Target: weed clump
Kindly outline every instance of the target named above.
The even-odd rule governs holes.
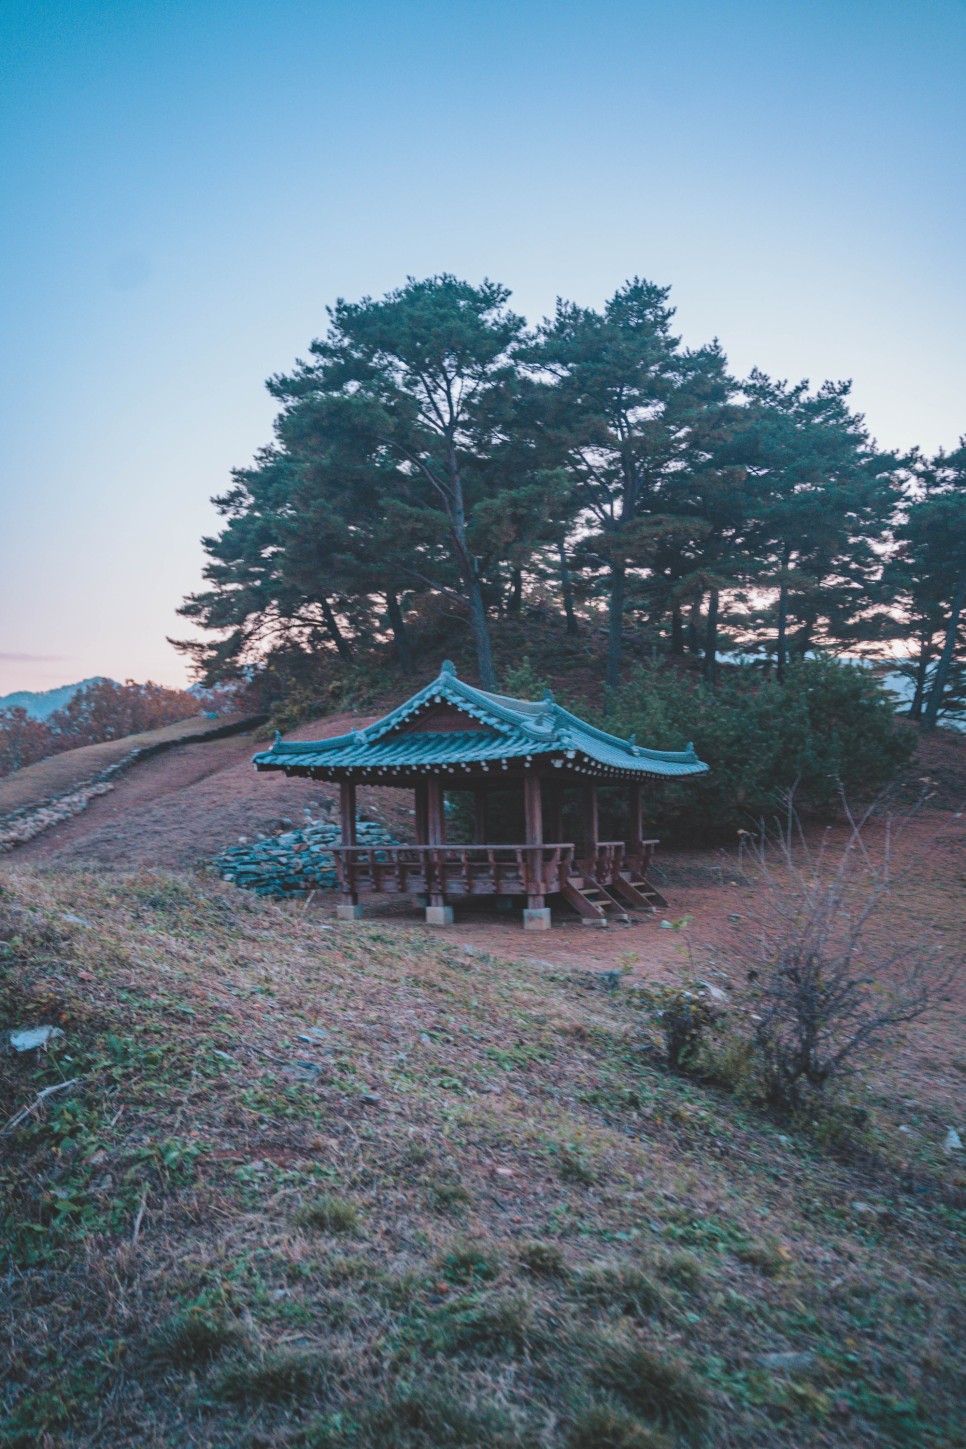
[[[705,1276],[705,1269],[700,1259],[692,1252],[685,1250],[664,1254],[655,1264],[656,1270],[661,1278],[679,1288],[692,1291],[699,1287]]]
[[[566,1440],[566,1449],[667,1449],[668,1441],[663,1434],[644,1424],[636,1417],[617,1405],[595,1404],[579,1413],[572,1424]]]
[[[263,1403],[274,1404],[297,1401],[309,1397],[323,1387],[328,1375],[328,1366],[310,1354],[280,1351],[265,1356],[262,1360],[240,1359],[225,1368],[215,1384],[215,1393],[222,1399],[250,1405]]]
[[[501,1266],[500,1257],[494,1249],[483,1243],[466,1242],[454,1245],[439,1261],[440,1273],[447,1282],[460,1285],[490,1281],[497,1277]]]
[[[740,1262],[757,1269],[766,1276],[777,1276],[788,1266],[790,1254],[777,1243],[758,1241],[748,1243],[735,1249],[735,1256]]]
[[[150,1356],[156,1362],[178,1368],[188,1368],[208,1363],[227,1347],[238,1341],[240,1334],[240,1328],[222,1315],[214,1314],[194,1304],[170,1317],[157,1332],[151,1345]]]
[[[564,1254],[558,1244],[540,1240],[534,1240],[520,1245],[518,1249],[518,1256],[522,1266],[534,1276],[548,1278],[565,1276],[568,1271]]]
[[[424,1337],[432,1348],[445,1354],[476,1350],[485,1353],[519,1354],[527,1347],[533,1335],[533,1306],[528,1296],[520,1294],[492,1295],[477,1292],[464,1295],[439,1309],[425,1325]]]
[[[590,1367],[591,1378],[597,1386],[613,1394],[632,1411],[668,1430],[687,1434],[707,1424],[709,1410],[706,1391],[687,1364],[681,1360],[660,1356],[648,1347],[611,1339],[600,1344]]]
[[[635,1265],[605,1262],[594,1265],[580,1274],[575,1283],[575,1291],[584,1300],[621,1315],[644,1319],[660,1312],[667,1307],[667,1299],[661,1286]]]
[[[491,1406],[479,1407],[467,1402],[465,1385],[450,1387],[427,1384],[400,1391],[375,1407],[365,1418],[365,1442],[386,1449],[427,1449],[431,1446],[450,1446],[454,1449],[512,1449],[518,1442],[505,1415]]]
[[[354,1204],[333,1194],[324,1194],[319,1197],[305,1203],[299,1208],[295,1215],[295,1221],[299,1226],[315,1229],[332,1234],[352,1234],[358,1231],[360,1224],[360,1217],[358,1209]]]

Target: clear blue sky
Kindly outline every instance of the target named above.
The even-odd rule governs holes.
[[[951,446],[966,429],[966,83],[966,0],[731,0],[136,0],[5,0],[0,13],[2,186],[0,540],[0,690],[42,688],[95,673],[182,682],[183,668],[164,636],[184,631],[173,610],[200,579],[202,534],[216,525],[208,500],[269,436],[273,411],[263,378],[288,366],[325,327],[324,306],[442,270],[505,281],[520,312],[537,321],[560,294],[596,306],[632,273],[671,285],[686,342],[719,336],[739,374],[756,364],[778,377],[853,377],[855,400],[883,445]]]

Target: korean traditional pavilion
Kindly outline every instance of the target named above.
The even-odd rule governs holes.
[[[628,908],[648,910],[667,904],[647,879],[656,841],[643,839],[642,794],[648,780],[683,779],[708,772],[690,744],[681,752],[652,750],[601,731],[556,704],[550,693],[536,703],[484,691],[460,680],[447,660],[438,678],[381,720],[350,734],[314,742],[285,742],[278,734],[272,748],[253,757],[258,771],[274,770],[340,784],[341,844],[333,848],[342,900],[339,917],[350,920],[361,914],[360,898],[373,893],[405,893],[423,899],[429,924],[452,924],[452,902],[486,895],[525,898],[524,925],[528,930],[550,927],[549,897],[568,903],[589,926],[627,918]],[[416,844],[359,846],[356,837],[356,788],[361,783],[414,789]],[[489,839],[488,802],[497,789],[522,793],[525,839],[507,843]],[[630,824],[624,840],[599,840],[598,785],[616,785],[626,790]],[[473,844],[447,844],[444,791],[471,790],[476,805]],[[579,792],[581,838],[570,843],[561,839],[564,791]]]

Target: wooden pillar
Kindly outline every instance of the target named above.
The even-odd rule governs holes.
[[[431,775],[427,778],[427,823],[428,845],[441,847],[445,842],[444,787],[442,777]],[[452,924],[453,916],[452,909],[446,906],[444,889],[445,883],[442,862],[427,860],[428,877],[427,881],[428,893],[427,922],[431,924]]]
[[[417,845],[424,845],[428,843],[428,781],[424,779],[419,779],[414,786],[415,808],[415,820],[414,825]]]
[[[340,781],[340,818],[341,842],[343,846],[354,846],[357,840],[356,827],[356,787],[354,782],[348,779]],[[343,899],[337,907],[337,916],[341,919],[348,920],[357,919],[361,914],[356,883],[357,867],[352,855],[344,856],[345,863]]]
[[[427,835],[429,844],[442,845],[445,841],[444,793],[442,778],[438,776],[428,776],[427,781]]]
[[[593,864],[596,860],[599,836],[598,794],[596,782],[583,783],[581,788],[582,858]]]
[[[524,914],[524,929],[547,929],[550,924],[550,913],[545,904],[543,870],[543,826],[541,781],[540,776],[534,773],[524,775],[524,796],[527,874],[527,908]]]
[[[637,782],[629,785],[629,812],[630,816],[627,837],[625,841],[625,849],[627,856],[639,860],[642,852],[643,828],[643,795],[641,783]]]
[[[486,842],[487,790],[485,786],[475,786],[473,790],[474,802],[474,843],[481,844]]]
[[[340,785],[340,802],[341,844],[348,846],[354,846],[357,840],[356,829],[356,787],[354,782],[349,780],[341,780]]]

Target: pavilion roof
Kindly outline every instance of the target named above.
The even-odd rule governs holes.
[[[479,689],[458,678],[452,663],[445,661],[438,677],[391,713],[362,730],[314,742],[285,742],[278,734],[272,748],[253,757],[258,770],[280,769],[288,773],[330,778],[390,775],[394,778],[464,770],[500,770],[505,762],[527,765],[538,760],[561,769],[564,775],[578,774],[594,778],[630,779],[647,777],[678,778],[706,774],[708,767],[698,759],[692,744],[677,752],[649,749],[596,728],[557,704],[549,692],[540,702],[525,701]],[[434,731],[430,719],[424,732],[411,728],[418,717],[448,704],[467,717],[468,728]]]

